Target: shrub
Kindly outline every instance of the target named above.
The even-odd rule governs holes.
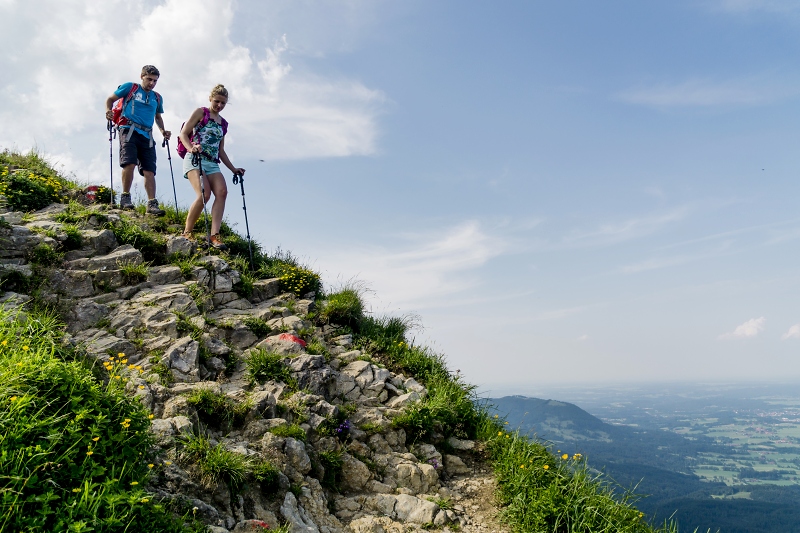
[[[53,266],[59,264],[64,257],[53,248],[53,247],[46,243],[40,243],[30,252],[29,259],[31,263],[37,264],[43,266]]]
[[[339,291],[329,295],[322,305],[318,313],[319,320],[323,323],[328,324],[335,324],[348,327],[357,332],[364,317],[364,305],[361,297],[362,291],[358,286],[350,284]]]
[[[193,462],[198,468],[201,482],[207,487],[212,487],[219,482],[223,482],[227,484],[233,493],[237,492],[243,484],[248,471],[248,462],[244,456],[227,450],[221,443],[214,446],[206,436],[190,436],[183,442],[183,457],[186,462]]]
[[[209,424],[217,426],[221,422],[226,425],[230,424],[237,425],[242,422],[252,406],[249,402],[238,402],[221,392],[216,392],[207,388],[199,388],[192,391],[187,398],[188,403],[196,408],[202,420]]]
[[[295,424],[288,425],[284,425],[272,428],[268,431],[280,437],[289,437],[305,442],[307,438],[306,432],[299,425]]]
[[[268,381],[279,381],[292,386],[296,386],[296,380],[292,377],[291,370],[283,361],[283,356],[262,349],[252,350],[249,357],[246,361],[248,375],[251,382],[262,384]]]
[[[148,263],[136,263],[128,262],[126,263],[119,263],[119,267],[125,283],[131,285],[143,282],[147,280],[149,273]]]
[[[251,469],[253,478],[261,484],[262,490],[268,493],[276,492],[279,487],[280,469],[273,465],[269,461],[263,460],[258,460],[253,463]]]
[[[242,321],[256,336],[260,337],[264,337],[270,334],[272,330],[263,319],[258,318],[254,316],[248,316]]]
[[[191,275],[195,267],[199,266],[198,256],[190,256],[178,253],[176,254],[172,254],[166,258],[167,262],[175,266],[178,266],[183,277],[186,278]]]
[[[324,469],[324,474],[321,483],[323,486],[338,492],[342,480],[343,460],[341,451],[325,451],[318,454],[320,464]]]
[[[82,235],[78,227],[72,224],[63,224],[62,229],[66,235],[66,239],[60,243],[64,251],[67,251],[80,249],[82,247],[83,241]]]
[[[0,438],[0,473],[0,529],[11,531],[105,531],[116,530],[181,532],[184,528],[170,516],[166,508],[142,490],[148,471],[144,459],[152,444],[147,413],[141,404],[124,395],[124,379],[112,380],[105,386],[83,367],[76,354],[61,344],[62,325],[51,316],[31,313],[25,324],[13,320],[7,312],[0,310],[0,412],[4,413]]]
[[[166,251],[166,241],[164,237],[158,234],[146,231],[133,221],[126,216],[122,216],[120,222],[110,226],[119,244],[128,244],[137,248],[141,252],[145,259],[153,264],[160,265],[164,263]]]
[[[9,205],[13,210],[28,211],[41,209],[54,202],[58,202],[62,200],[60,193],[68,183],[55,172],[44,159],[32,151],[25,155],[7,151],[0,153],[0,194],[6,196]],[[20,168],[15,171],[10,171],[12,166]]]
[[[322,283],[319,275],[308,268],[301,265],[298,260],[289,252],[284,252],[279,249],[270,255],[260,255],[257,261],[259,278],[279,278],[281,282],[281,290],[288,291],[301,296],[309,292],[319,293],[322,289]]]

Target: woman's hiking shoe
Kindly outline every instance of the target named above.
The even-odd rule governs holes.
[[[157,199],[148,200],[146,212],[149,214],[156,216],[164,216],[166,213],[166,211],[160,208]]]
[[[193,243],[197,243],[192,233],[190,232],[182,232],[179,236]]]
[[[119,205],[120,209],[127,209],[131,210],[135,207],[132,201],[130,193],[121,193],[120,198],[120,203]]]
[[[222,241],[219,234],[213,234],[210,239],[210,244],[213,248],[218,250],[223,251],[227,250],[228,248]]]

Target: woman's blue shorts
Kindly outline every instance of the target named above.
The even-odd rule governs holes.
[[[211,160],[204,158],[201,158],[202,169],[205,174],[208,175],[216,173],[222,173],[219,164]],[[199,170],[199,167],[192,164],[192,158],[191,153],[187,153],[183,165],[184,178],[188,179],[188,172],[195,170]]]

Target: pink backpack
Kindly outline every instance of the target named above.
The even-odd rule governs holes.
[[[209,108],[203,107],[203,117],[194,128],[192,136],[189,139],[193,141],[197,131],[206,126],[210,120],[210,113]],[[178,136],[177,146],[176,150],[179,157],[183,159],[189,151],[183,144]],[[224,118],[220,117],[222,121],[221,124],[223,132],[223,136],[227,134],[228,123]],[[185,124],[185,121],[181,126],[181,132]],[[219,159],[214,162],[220,163]]]

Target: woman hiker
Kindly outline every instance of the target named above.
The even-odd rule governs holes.
[[[180,142],[188,148],[183,167],[184,177],[188,179],[198,196],[188,210],[183,237],[191,239],[192,231],[213,191],[215,198],[211,210],[211,229],[210,246],[222,250],[228,249],[219,236],[227,194],[227,186],[219,165],[220,161],[235,174],[243,175],[246,169],[235,167],[224,150],[224,137],[227,131],[227,121],[218,114],[228,102],[228,90],[221,84],[213,88],[209,98],[210,106],[196,109],[184,125],[179,136]],[[199,165],[194,164],[192,154],[199,154],[204,178],[201,175]],[[206,194],[204,199],[201,188],[200,179],[204,179],[203,188]]]

